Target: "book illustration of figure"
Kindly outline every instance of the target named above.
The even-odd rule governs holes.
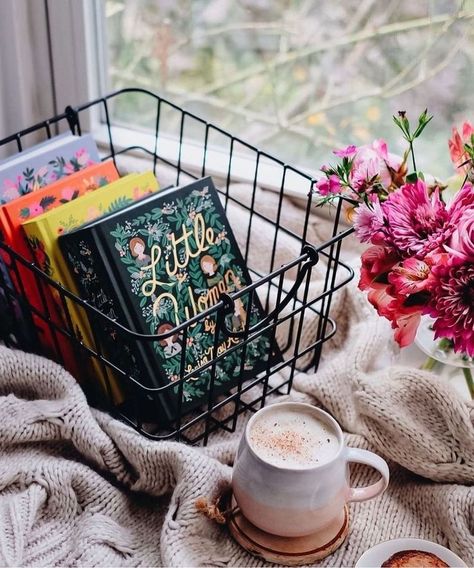
[[[231,319],[232,327],[232,331],[241,331],[245,329],[246,319],[247,315],[242,300],[238,297],[234,302],[234,311]]]
[[[159,341],[160,346],[163,347],[164,356],[167,358],[175,357],[174,356],[181,352],[182,348],[179,338],[178,333],[166,338]],[[167,332],[172,330],[174,326],[169,323],[164,323],[159,326],[157,330],[157,334],[160,335]]]
[[[138,267],[143,267],[149,265],[151,261],[151,257],[144,253],[146,247],[144,241],[139,237],[135,237],[131,239],[129,246],[132,256],[135,257],[135,261]]]
[[[224,278],[218,271],[218,266],[215,260],[212,256],[208,255],[204,255],[200,261],[200,267],[206,278],[208,286],[211,288],[220,282]]]
[[[232,294],[249,284],[251,280],[216,190],[209,177],[190,184],[151,198],[61,237],[64,249],[75,251],[75,256],[80,258],[80,242],[84,237],[95,251],[90,257],[98,274],[107,275],[101,280],[118,311],[120,323],[135,333],[160,335],[154,342],[139,341],[125,334],[118,334],[120,341],[114,342],[108,336],[106,349],[123,363],[122,369],[146,387],[162,387],[174,382],[172,378],[183,377],[183,383],[166,389],[156,399],[163,420],[174,420],[180,396],[183,412],[193,409],[205,401],[211,376],[215,368],[214,395],[225,393],[239,381],[250,379],[265,368],[269,356],[273,358],[268,331],[249,341],[255,349],[239,347],[240,338],[227,337],[218,327],[218,310],[212,310],[223,293]],[[254,294],[251,299],[243,297],[226,317],[227,329],[241,331],[247,325],[254,326],[262,319],[264,311]],[[136,356],[139,368],[136,375],[129,373],[127,360],[123,357],[122,344],[128,344]],[[186,339],[173,328],[187,323],[192,317],[196,322],[187,326]],[[86,298],[93,296],[77,275],[78,283]],[[187,224],[191,210],[196,213],[192,225]],[[249,372],[242,375],[242,357]],[[218,359],[214,368],[209,367],[214,359]],[[206,318],[198,317],[210,309]]]

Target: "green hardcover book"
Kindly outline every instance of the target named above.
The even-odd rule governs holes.
[[[170,189],[59,237],[59,244],[83,297],[112,319],[133,331],[143,334],[164,334],[214,306],[222,293],[232,294],[251,283],[250,277],[213,183],[209,177],[183,187]],[[240,340],[223,334],[216,337],[216,312],[187,327],[187,337],[184,345],[182,332],[158,341],[137,340],[112,326],[103,328],[103,346],[109,357],[146,387],[163,388],[159,410],[168,421],[175,418],[178,405],[178,381],[184,362],[184,379],[181,406],[183,413],[207,402],[211,375],[208,363],[217,356],[223,356],[217,364],[213,394],[220,394],[266,369],[269,357],[280,357],[271,343],[269,334],[262,334],[247,345],[244,363],[242,347],[238,347]],[[247,293],[242,299],[237,299],[234,313],[226,317],[226,326],[233,331],[241,331],[258,323],[263,317],[263,310],[255,294],[250,307]]]

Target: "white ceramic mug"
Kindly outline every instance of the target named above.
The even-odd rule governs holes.
[[[308,404],[287,402],[271,405],[260,410],[249,420],[241,440],[234,465],[232,481],[233,494],[244,516],[257,527],[269,533],[287,537],[296,537],[315,533],[332,523],[344,523],[344,509],[347,502],[365,501],[376,497],[385,491],[389,481],[389,469],[384,459],[369,451],[346,447],[340,426],[329,414]],[[337,451],[331,460],[320,465],[294,469],[277,466],[266,461],[259,456],[249,442],[252,426],[263,413],[271,413],[283,407],[293,411],[309,412],[333,431],[339,443]],[[369,486],[361,488],[354,488],[350,486],[349,462],[365,464],[374,468],[381,474],[381,479]]]

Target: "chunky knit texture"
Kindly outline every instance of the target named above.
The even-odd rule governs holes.
[[[212,501],[229,485],[232,462],[240,434],[216,433],[207,448],[194,448],[171,442],[151,442],[109,416],[89,407],[76,381],[60,367],[46,359],[0,347],[0,566],[262,566],[262,562],[248,555],[231,540],[223,527],[207,519],[195,507],[200,496]],[[334,300],[333,310],[342,327],[336,340],[327,344],[318,374],[297,374],[291,399],[311,402],[330,411],[346,431],[348,444],[378,452],[389,460],[392,478],[388,491],[378,499],[350,506],[351,525],[348,540],[336,553],[322,562],[321,566],[352,566],[366,549],[383,540],[400,537],[423,537],[450,547],[470,565],[474,565],[474,406],[460,398],[449,386],[427,372],[392,366],[379,367],[381,353],[391,349],[390,329],[373,311],[353,285],[342,290]],[[353,483],[363,485],[374,480],[374,473],[361,465],[353,468]]]

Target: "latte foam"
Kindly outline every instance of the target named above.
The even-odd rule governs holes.
[[[294,410],[287,407],[262,413],[252,425],[249,432],[249,441],[254,452],[263,460],[278,467],[301,469],[313,467],[329,462],[339,451],[339,441],[337,435],[331,427],[308,411]]]

